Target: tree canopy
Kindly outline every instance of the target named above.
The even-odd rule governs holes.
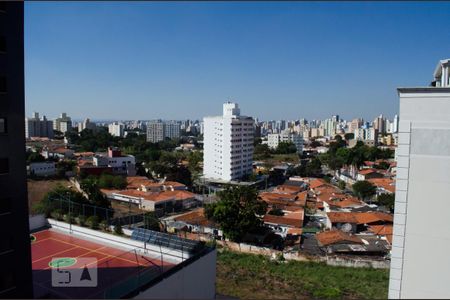
[[[367,181],[357,181],[357,182],[353,184],[352,188],[355,195],[361,199],[364,200],[376,194],[376,187],[371,183]]]
[[[229,187],[225,190],[218,193],[219,199],[217,202],[206,205],[205,210],[206,217],[218,223],[225,236],[231,240],[236,241],[241,241],[245,234],[248,232],[258,228],[263,224],[261,218],[266,212],[267,204],[257,199],[258,191],[253,188],[245,186],[239,186],[237,187]]]

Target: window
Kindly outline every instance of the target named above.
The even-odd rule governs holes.
[[[9,160],[6,158],[0,158],[0,174],[5,174],[9,173]]]
[[[6,93],[7,91],[7,81],[5,76],[0,76],[0,93]]]
[[[6,130],[6,119],[4,118],[0,118],[0,134],[8,132]]]

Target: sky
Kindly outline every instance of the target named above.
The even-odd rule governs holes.
[[[205,116],[221,115],[223,102],[232,101],[239,103],[242,114],[265,120],[323,119],[337,114],[348,121],[359,116],[371,122],[379,113],[391,118],[398,112],[398,98],[396,88],[402,86],[426,86],[431,82],[434,69],[440,59],[450,58],[450,2],[277,2],[38,2],[25,2],[25,58],[26,112],[28,116],[37,111],[51,119],[66,111],[72,118],[101,120],[110,119],[128,120],[143,119],[200,119]]]

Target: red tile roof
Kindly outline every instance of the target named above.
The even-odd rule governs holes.
[[[363,244],[363,241],[359,238],[355,236],[350,235],[340,230],[330,230],[332,231],[327,231],[319,233],[316,234],[316,238],[319,244],[319,246],[326,246],[339,243],[342,244],[342,243],[351,244]]]
[[[354,212],[356,213],[350,212],[330,212],[326,214],[332,223],[346,223],[365,224],[369,224],[379,222],[393,223],[393,216],[390,214],[379,212]]]

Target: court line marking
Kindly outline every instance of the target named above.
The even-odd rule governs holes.
[[[137,265],[135,264],[141,265],[141,264],[135,261],[134,261],[124,258],[116,256],[112,256],[115,258],[129,262],[133,263],[133,265]],[[71,245],[73,245],[69,243],[64,241],[53,239],[55,238],[49,238],[56,241]],[[88,248],[86,248],[78,245],[77,247],[87,250],[93,250]],[[94,250],[92,251],[95,252],[99,254],[103,254],[105,253],[98,252]],[[108,246],[104,246],[106,247],[113,248],[109,246]],[[127,253],[129,252],[124,252]],[[110,253],[109,255],[111,255]],[[145,266],[144,264],[143,266]]]
[[[77,259],[83,256],[92,252],[95,252],[95,250],[91,250],[92,251],[89,251],[78,256],[74,257],[69,257],[72,258],[73,258],[77,260],[78,263],[78,260]],[[103,246],[97,249],[96,250],[99,250],[108,246]],[[50,267],[45,268],[44,270],[50,269],[53,267],[48,266]],[[76,263],[75,264],[71,266],[71,267],[75,265]]]
[[[32,245],[35,245],[39,243],[47,240],[51,238],[47,238],[40,240],[42,239],[38,239],[36,236],[36,241],[32,242]]]
[[[58,255],[65,252],[73,250],[80,247],[76,246],[73,246],[72,248],[66,249],[62,251],[57,252],[46,256],[35,260],[31,262],[33,263],[31,264],[33,264],[44,259],[57,255]]]

